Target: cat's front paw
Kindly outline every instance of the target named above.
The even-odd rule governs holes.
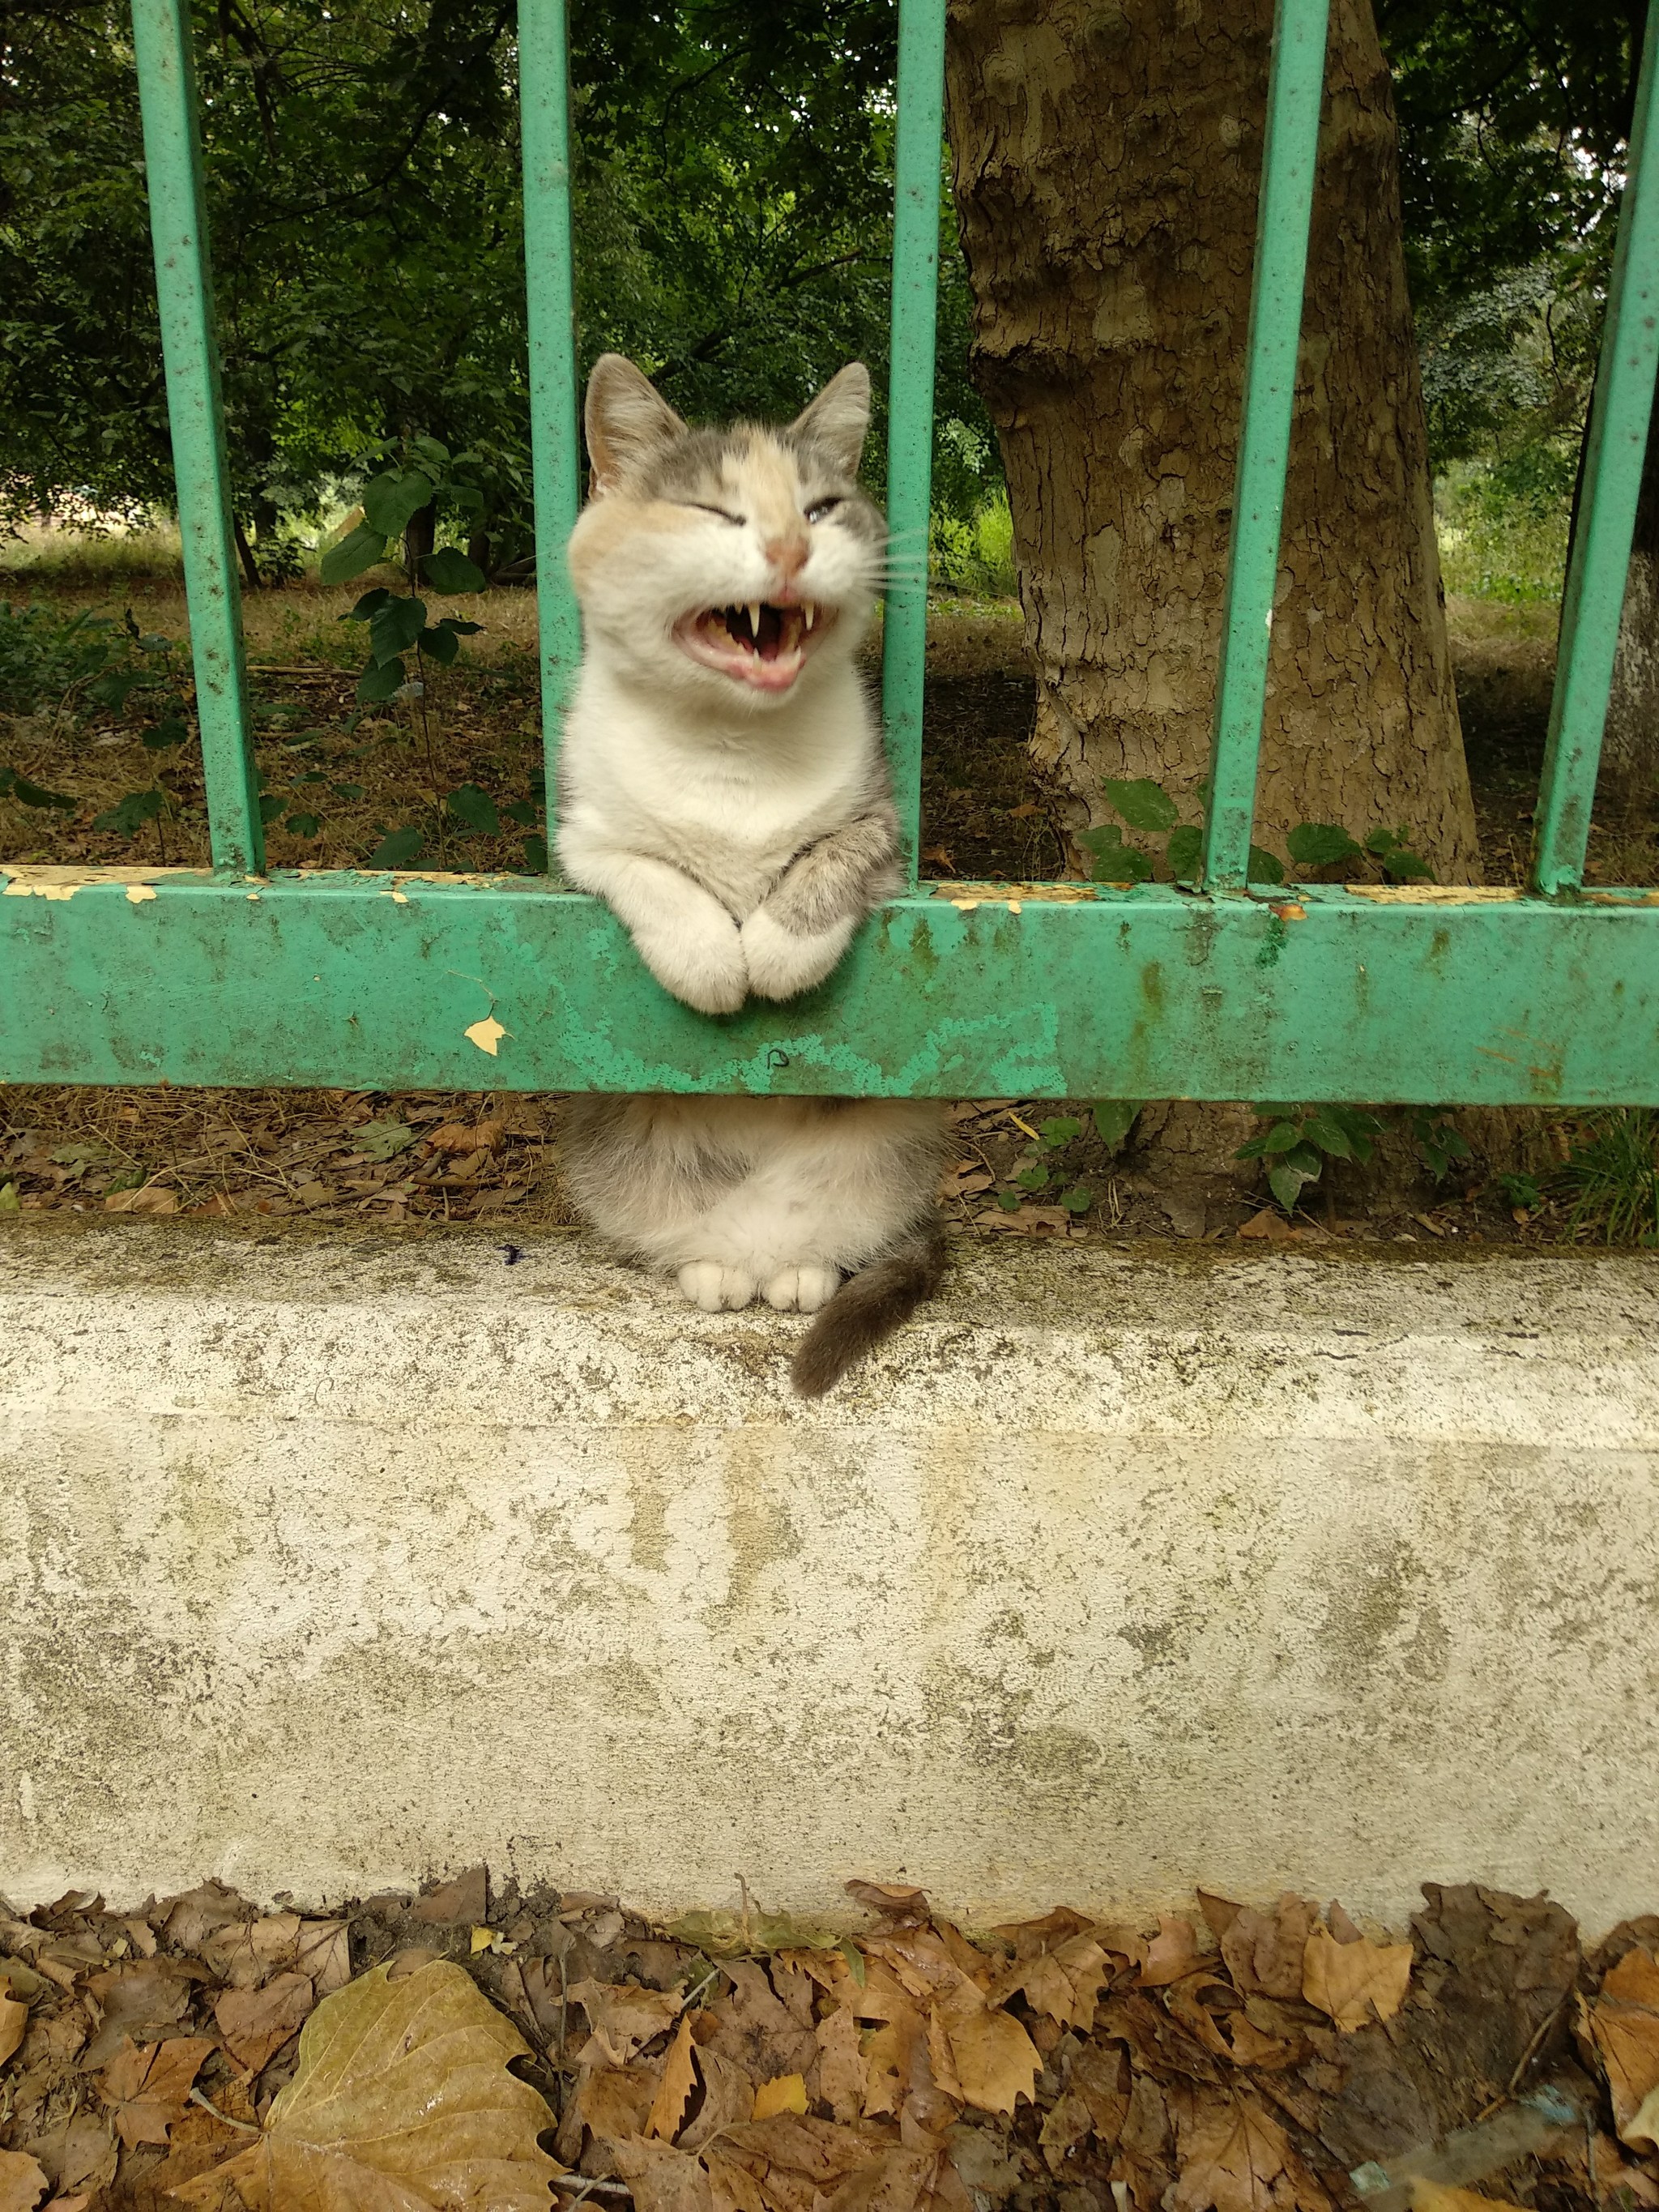
[[[726,920],[723,927],[635,938],[637,947],[650,972],[672,995],[702,1012],[713,1015],[732,1013],[742,1006],[750,985],[744,950],[735,922]]]
[[[773,1000],[788,1000],[814,987],[832,972],[846,951],[857,924],[855,916],[838,922],[824,932],[803,934],[782,928],[762,906],[748,917],[739,930],[750,991]]]
[[[690,1262],[678,1268],[678,1283],[685,1298],[703,1310],[712,1312],[741,1309],[751,1303],[757,1286],[755,1276],[741,1269],[727,1267],[715,1261]]]

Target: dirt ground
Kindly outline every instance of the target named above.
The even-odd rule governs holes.
[[[1430,1883],[1408,1936],[1360,1929],[1342,1909],[1286,1894],[1262,1910],[1200,1892],[1201,1913],[1140,1928],[1058,1906],[1039,1920],[968,1931],[936,1915],[915,1888],[849,1881],[868,1924],[854,1935],[791,1923],[755,1904],[654,1925],[603,1896],[494,1885],[482,1866],[445,1882],[317,1914],[257,1910],[215,1882],[126,1913],[80,1893],[24,1915],[0,1906],[0,2205],[20,2211],[131,2212],[443,2203],[629,2203],[643,2212],[1480,2212],[1491,2203],[1553,2212],[1644,2212],[1659,2203],[1653,2114],[1659,2100],[1659,1919],[1627,1921],[1592,1948],[1548,1899]]]
[[[470,1095],[13,1089],[0,1091],[0,1209],[314,1216],[428,1226],[495,1218],[508,1229],[560,1231],[574,1224],[556,1171],[558,1100]],[[523,868],[544,829],[533,597],[513,589],[447,601],[445,609],[485,625],[453,670],[431,672],[425,697],[363,713],[353,700],[366,642],[362,627],[342,622],[358,591],[306,584],[251,596],[246,604],[258,749],[273,866],[362,865],[388,834],[417,836],[422,864],[477,871]],[[1472,1156],[1434,1178],[1401,1117],[1387,1118],[1371,1164],[1332,1162],[1291,1230],[1231,1153],[1255,1131],[1249,1113],[1151,1106],[1128,1133],[1077,1102],[969,1101],[955,1109],[960,1155],[942,1194],[957,1229],[967,1236],[1231,1236],[1553,1242],[1580,1224],[1548,1182],[1583,1133],[1574,1115],[1461,1114]],[[0,860],[94,863],[206,860],[204,795],[195,744],[146,746],[187,684],[183,586],[166,571],[120,574],[98,568],[0,570],[0,596],[125,620],[152,643],[139,658],[156,682],[108,708],[78,696],[0,718],[0,766],[67,802],[57,808],[0,795]],[[1014,605],[944,599],[930,616],[923,872],[933,878],[1032,879],[1067,873],[1061,809],[1026,754],[1033,705]],[[1489,879],[1520,879],[1553,674],[1553,611],[1452,603],[1460,696]],[[1597,830],[1591,872],[1601,880],[1654,881],[1659,872],[1650,824]],[[96,821],[142,791],[161,793],[155,814],[125,831]]]

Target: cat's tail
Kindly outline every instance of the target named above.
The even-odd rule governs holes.
[[[829,1390],[849,1368],[908,1318],[918,1304],[938,1290],[945,1272],[947,1251],[944,1224],[936,1218],[882,1257],[848,1279],[817,1316],[796,1352],[792,1369],[793,1387],[800,1396],[815,1397]]]

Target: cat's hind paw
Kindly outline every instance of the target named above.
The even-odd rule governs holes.
[[[856,917],[849,917],[822,933],[802,934],[781,927],[763,907],[750,915],[741,927],[740,934],[750,992],[778,1000],[793,998],[824,980],[834,969],[847,949],[856,926]]]
[[[782,1269],[766,1279],[762,1287],[765,1300],[776,1310],[815,1312],[825,1305],[839,1287],[842,1279],[839,1269],[823,1266],[806,1264]]]
[[[743,1269],[726,1267],[715,1261],[690,1262],[678,1268],[678,1281],[681,1291],[689,1301],[704,1311],[714,1312],[745,1308],[753,1298],[757,1286],[755,1277]]]

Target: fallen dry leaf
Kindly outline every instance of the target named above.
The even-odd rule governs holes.
[[[1269,1912],[1246,1907],[1237,1911],[1219,1939],[1223,1957],[1240,1992],[1294,2001],[1302,1996],[1306,1947],[1317,1917],[1315,1906],[1290,1893],[1284,1893]]]
[[[785,2112],[805,2115],[809,2109],[804,2078],[799,2072],[773,2077],[760,2083],[756,2089],[751,2118],[757,2121],[769,2118]]]
[[[1364,1938],[1340,1943],[1325,1928],[1316,1928],[1306,1941],[1302,1993],[1306,2001],[1328,2014],[1342,2032],[1350,2033],[1366,2026],[1371,2020],[1388,2021],[1398,2012],[1407,1991],[1414,1953],[1412,1944],[1376,1945]]]
[[[481,1923],[488,1918],[488,1872],[483,1864],[471,1869],[420,1898],[410,1910],[410,1919],[429,1924]]]
[[[1204,2104],[1182,2143],[1181,2170],[1170,2212],[1257,2212],[1271,2201],[1273,2182],[1285,2168],[1290,2148],[1282,2129],[1251,2099],[1242,2097],[1225,2102],[1215,2099]]]
[[[1510,2200],[1488,2197],[1470,2190],[1467,2190],[1414,2177],[1408,2182],[1412,2212],[1522,2212]]]
[[[1197,1969],[1200,1963],[1194,1929],[1186,1918],[1160,1914],[1159,1932],[1150,1942],[1139,1977],[1143,1986],[1166,1986]]]
[[[173,1190],[145,1185],[134,1188],[107,1193],[103,1200],[104,1209],[112,1212],[125,1212],[143,1215],[166,1215],[178,1212],[178,1196]]]
[[[340,1922],[303,1921],[293,1960],[297,1971],[311,1981],[319,1999],[344,1987],[351,1978],[349,1925]]]
[[[1605,1977],[1601,1995],[1589,2008],[1591,2033],[1607,2081],[1616,2130],[1622,2139],[1631,2141],[1629,2130],[1640,2118],[1654,2091],[1659,2088],[1659,1968],[1651,1954],[1638,1946],[1631,1949]]]
[[[20,2153],[0,2150],[0,2212],[33,2212],[49,2185],[46,2172],[33,2158]]]
[[[662,2078],[647,2120],[645,2134],[672,2142],[682,2124],[685,2105],[696,2080],[690,2019],[684,2018],[665,2059]]]
[[[637,2137],[617,2141],[612,2152],[618,2172],[629,2185],[637,2212],[715,2212],[709,2177],[697,2157],[659,2142]]]
[[[1601,1997],[1659,2011],[1659,1964],[1646,1949],[1638,1945],[1632,1948],[1603,1978]]]
[[[988,2007],[980,1993],[965,1982],[960,1990],[938,2008],[963,2100],[981,2111],[1012,2112],[1019,2096],[1030,2100],[1042,2058],[1024,2028],[1007,2013]]]
[[[296,1972],[280,1975],[258,1989],[230,1989],[221,1992],[214,2001],[214,2015],[231,2056],[251,2075],[258,2073],[302,2026],[313,2007],[314,1994],[310,1979]]]
[[[459,1966],[437,1960],[394,1984],[382,1965],[318,2004],[301,2033],[298,2073],[271,2104],[262,2141],[175,2194],[185,2203],[212,2207],[232,2182],[252,2212],[416,2212],[416,2208],[487,2204],[492,2212],[545,2212],[550,2179],[560,2170],[536,2140],[555,2118],[538,2092],[507,2072],[507,2061],[531,2055],[523,2039]]]
[[[0,2065],[4,2065],[15,2054],[21,2044],[27,2023],[28,2009],[27,2004],[6,1996],[0,1996]]]
[[[819,2093],[838,2122],[848,2123],[860,2116],[864,2109],[868,2079],[855,2016],[848,2008],[837,2007],[817,2028]]]
[[[585,2063],[591,2048],[593,2058],[617,2067],[628,2065],[641,2045],[672,2026],[682,2008],[682,1998],[678,1993],[651,1990],[630,1984],[609,1984],[589,1979],[571,1985],[568,1995],[586,2011],[592,2033],[583,2054]]]
[[[197,2072],[215,2045],[210,2038],[181,2037],[142,2046],[127,2040],[99,2076],[100,2094],[112,2110],[115,2124],[125,2146],[167,2143],[169,2125],[181,2116]]]

